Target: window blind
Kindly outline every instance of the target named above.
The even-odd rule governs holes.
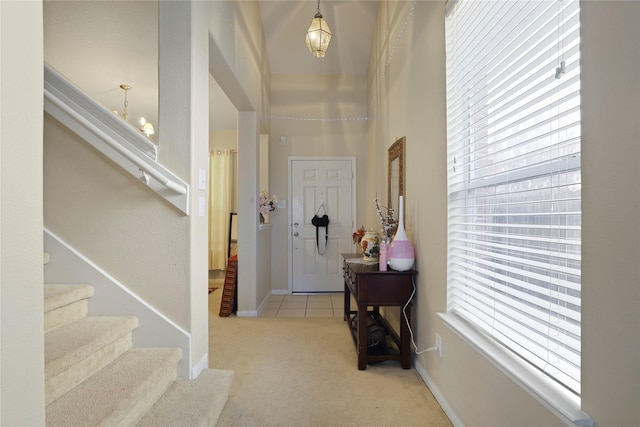
[[[448,311],[461,317],[575,393],[580,395],[580,364],[581,228],[579,6],[578,0],[477,1],[459,0],[449,9],[446,21],[447,65],[448,197]]]

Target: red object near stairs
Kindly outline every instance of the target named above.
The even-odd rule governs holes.
[[[228,260],[226,270],[222,297],[219,314],[220,317],[228,317],[234,310],[236,295],[237,273],[238,259],[237,255],[229,257]]]

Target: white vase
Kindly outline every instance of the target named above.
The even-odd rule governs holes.
[[[403,211],[403,196],[399,196],[399,221],[397,230],[392,242],[387,251],[388,264],[391,268],[397,271],[408,271],[413,267],[415,260],[415,253],[413,247],[407,237],[404,226]]]

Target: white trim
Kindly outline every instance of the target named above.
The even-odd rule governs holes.
[[[269,300],[271,296],[271,294],[267,294],[258,307],[256,311],[257,313],[257,317],[259,317],[262,313],[266,304]]]
[[[419,375],[425,383],[427,387],[430,391],[451,422],[456,427],[464,427],[464,425],[447,401],[436,385],[427,373],[423,366],[419,363],[418,359],[414,357],[414,366]]]
[[[109,138],[116,139],[126,139],[129,144],[139,150],[152,160],[157,161],[157,147],[147,138],[118,116],[107,110],[96,102],[47,64],[44,64],[44,90],[45,100],[53,101],[56,105],[63,104],[65,111],[69,109],[69,114],[79,115],[87,121],[97,120],[109,126]],[[134,134],[130,135],[130,130],[135,130]]]
[[[438,313],[444,324],[515,383],[553,413],[568,426],[578,426],[591,427],[595,425],[593,419],[580,408],[580,398],[560,385],[550,378],[545,376],[538,370],[514,355],[491,339],[468,324],[462,319],[454,314],[448,313]]]
[[[44,232],[44,250],[50,254],[50,261],[44,267],[44,275],[45,283],[56,284],[87,284],[93,287],[95,292],[93,297],[89,299],[89,314],[94,315],[135,315],[139,320],[139,326],[133,332],[133,347],[181,348],[183,357],[178,363],[178,377],[182,379],[189,379],[192,371],[191,362],[191,335],[182,328],[130,290],[89,259],[45,227]]]
[[[257,308],[256,310],[240,311],[236,311],[236,317],[259,317],[271,295],[271,294],[267,294],[267,295],[260,304]],[[280,292],[287,293],[286,291],[282,291]],[[274,293],[272,290],[272,295]]]
[[[194,365],[191,371],[191,375],[190,379],[194,379],[198,377],[202,372],[203,371],[208,368],[209,364],[209,358],[208,353],[205,353],[205,354],[200,360],[197,364]]]
[[[237,311],[236,314],[237,317],[258,317],[259,313],[259,311],[258,310],[255,310],[251,311]]]

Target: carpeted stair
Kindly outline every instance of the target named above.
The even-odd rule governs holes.
[[[179,348],[132,348],[132,332],[139,324],[135,316],[88,316],[88,298],[93,297],[93,288],[85,285],[45,285],[45,366],[46,422],[47,426],[172,426],[214,426],[226,402],[233,377],[233,371],[204,370],[196,380],[177,380],[177,364],[182,356]]]

